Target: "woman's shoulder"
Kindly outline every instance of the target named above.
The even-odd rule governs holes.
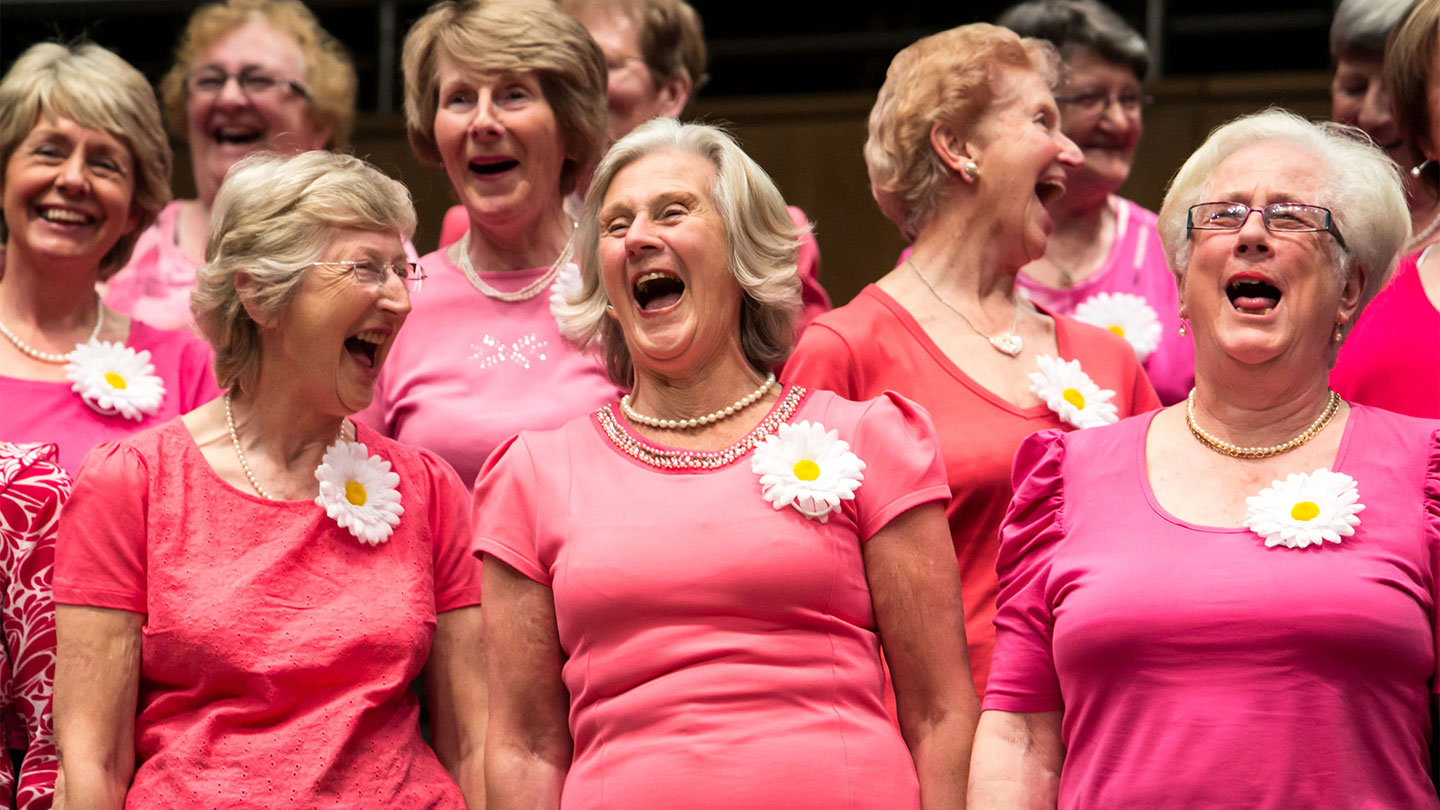
[[[174,330],[155,327],[141,320],[132,318],[127,345],[136,350],[149,350],[154,358],[161,354],[172,355],[189,355],[199,351],[208,357],[210,352],[209,345],[202,339],[194,334],[184,330]]]
[[[1111,195],[1112,204],[1118,213],[1122,213],[1127,218],[1129,226],[1155,228],[1158,224],[1158,214],[1142,206],[1135,202],[1117,195]]]
[[[893,300],[876,285],[870,284],[865,287],[848,303],[830,310],[816,317],[806,329],[820,325],[846,338],[859,338],[872,334],[875,329],[899,323],[892,308]]]
[[[1384,452],[1403,452],[1403,448],[1413,448],[1424,451],[1426,456],[1435,456],[1440,453],[1440,419],[1413,416],[1359,403],[1351,403],[1351,417],[1355,422],[1353,441],[1360,441],[1364,447],[1377,448],[1390,448]]]
[[[116,479],[149,479],[152,474],[168,469],[181,470],[181,465],[171,463],[188,453],[187,443],[193,446],[193,439],[181,418],[177,416],[114,440],[98,443],[86,453],[76,474],[77,481],[87,478],[93,481],[96,477]]]
[[[871,398],[851,400],[829,390],[807,389],[805,401],[792,422],[808,420],[821,423],[828,429],[839,429],[845,432],[860,430],[874,431],[901,430],[905,432],[916,432],[934,438],[935,430],[931,416],[925,408],[916,402],[892,390],[886,390]]]

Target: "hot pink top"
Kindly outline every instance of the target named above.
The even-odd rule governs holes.
[[[105,441],[118,439],[191,410],[220,394],[212,372],[210,348],[202,341],[188,333],[158,330],[140,321],[132,321],[126,345],[137,351],[148,350],[155,374],[164,382],[165,394],[157,413],[137,422],[118,415],[102,415],[88,406],[68,381],[37,381],[0,376],[0,440],[21,443],[45,442],[58,444],[60,465],[73,476],[78,470],[85,454],[94,446]]]
[[[764,498],[748,452],[718,470],[684,471],[653,468],[620,451],[604,431],[607,422],[626,440],[654,447],[629,430],[615,405],[546,433],[525,432],[499,449],[479,477],[474,500],[475,547],[552,590],[560,640],[566,656],[561,674],[569,695],[574,757],[562,791],[561,810],[602,807],[711,809],[812,807],[887,810],[919,810],[918,779],[908,749],[884,709],[878,639],[861,545],[894,518],[914,506],[948,497],[932,425],[922,410],[895,394],[857,404],[818,390],[805,395],[788,422],[812,421],[834,431],[866,465],[862,485],[822,524],[787,506],[777,511]],[[771,415],[784,412],[788,387]]]
[[[427,660],[438,613],[479,603],[479,566],[469,554],[467,493],[450,468],[432,454],[389,441],[361,425],[357,438],[392,465],[405,511],[393,534],[379,546],[364,545],[311,501],[271,501],[233,488],[216,475],[179,419],[90,452],[61,521],[55,576],[56,602],[145,613],[135,731],[136,769],[126,808],[412,808],[464,810],[459,790],[419,735],[416,698],[408,687]]]
[[[992,621],[997,588],[994,569],[1000,523],[1012,493],[1009,475],[1016,446],[1030,433],[1064,424],[1045,404],[1020,409],[976,383],[948,358],[907,310],[876,286],[870,284],[849,304],[820,317],[805,333],[785,369],[785,380],[832,391],[858,401],[891,389],[915,400],[934,416],[952,497],[946,509],[960,571],[971,666],[979,694],[984,693],[994,636]],[[1112,401],[1121,418],[1160,406],[1130,347],[1110,332],[1061,317],[1054,318],[1060,356],[1077,360],[1098,385],[1117,392]]]
[[[1332,387],[1348,400],[1416,416],[1440,419],[1440,313],[1431,303],[1421,283],[1418,266],[1422,254],[1413,254],[1402,261],[1393,280],[1368,305],[1341,349],[1330,379]]]
[[[179,249],[178,224],[182,201],[174,200],[166,206],[152,225],[140,234],[129,263],[105,283],[105,304],[113,309],[161,328],[171,330],[193,330],[193,320],[189,309],[191,293],[196,289],[196,265]]]
[[[485,296],[471,285],[462,271],[447,260],[443,250],[425,256],[420,262],[428,274],[421,291],[412,296],[412,310],[381,371],[372,406],[358,417],[385,434],[408,444],[433,450],[453,466],[467,486],[472,484],[483,462],[498,445],[521,430],[553,428],[618,396],[597,355],[578,351],[562,337],[550,309],[549,290],[523,302],[502,302]],[[494,288],[507,291],[519,290],[544,274],[548,267],[521,271],[479,273],[480,277]]]
[[[1021,713],[1063,710],[1061,731],[1066,753],[1059,784],[1059,808],[1252,808],[1259,810],[1385,808],[1432,809],[1440,806],[1428,775],[1429,709],[1437,673],[1437,581],[1440,565],[1440,424],[1358,405],[1352,408],[1334,467],[1356,480],[1363,509],[1353,537],[1302,549],[1270,547],[1249,530],[1198,526],[1171,516],[1157,503],[1146,476],[1145,441],[1151,416],[1072,434],[1040,433],[1022,444],[1015,465],[1015,496],[1002,534],[997,654],[983,708]]]

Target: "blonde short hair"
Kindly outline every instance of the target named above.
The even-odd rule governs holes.
[[[319,128],[330,127],[327,148],[347,149],[355,115],[357,79],[355,68],[344,46],[321,27],[313,13],[299,0],[225,0],[203,6],[192,14],[176,48],[173,65],[161,81],[160,88],[170,132],[182,140],[188,136],[187,116],[188,78],[192,68],[218,40],[236,28],[257,20],[295,40],[300,48],[306,73],[302,83],[308,95],[311,121]]]
[[[136,228],[122,237],[100,261],[100,279],[106,279],[125,266],[141,233],[150,226],[171,198],[172,155],[152,88],[142,74],[114,53],[92,42],[72,44],[42,43],[28,47],[0,81],[0,167],[6,167],[13,152],[43,118],[51,120],[64,116],[87,128],[105,131],[127,145],[134,164],[134,184],[131,205],[139,220]],[[8,228],[0,211],[0,245],[8,238]]]
[[[1432,160],[1440,159],[1440,143],[1429,143],[1429,134],[1432,124],[1428,93],[1435,76],[1436,65],[1440,60],[1440,0],[1419,0],[1396,26],[1385,52],[1384,72],[1401,138],[1420,152],[1423,143],[1432,153],[1424,156]],[[1433,184],[1438,174],[1431,170],[1427,175]]]
[[[1215,129],[1174,176],[1159,213],[1158,227],[1168,264],[1177,277],[1184,276],[1191,258],[1191,241],[1187,226],[1189,207],[1212,199],[1211,177],[1223,160],[1245,147],[1263,143],[1278,143],[1313,154],[1323,176],[1319,199],[1303,201],[1327,208],[1349,248],[1342,248],[1337,240],[1324,235],[1336,279],[1344,280],[1363,268],[1367,277],[1361,300],[1362,308],[1383,286],[1396,265],[1397,255],[1410,233],[1410,222],[1399,169],[1361,130],[1329,122],[1312,123],[1289,111],[1274,108],[1235,119]]]
[[[707,55],[702,22],[696,10],[683,0],[561,0],[561,7],[566,13],[577,16],[589,10],[619,13],[636,23],[639,40],[640,53],[657,89],[665,79],[681,78],[689,81],[692,96],[709,80],[706,71]]]
[[[563,333],[580,346],[597,345],[604,354],[608,376],[617,386],[632,388],[634,379],[633,361],[617,321],[606,314],[608,300],[599,269],[600,210],[609,187],[619,171],[649,155],[672,151],[701,156],[713,164],[717,173],[709,193],[725,228],[729,268],[744,292],[739,322],[740,344],[748,363],[757,370],[765,373],[780,366],[792,350],[801,301],[797,262],[802,232],[791,219],[783,199],[770,177],[722,130],[710,125],[684,124],[669,118],[658,118],[641,125],[617,142],[599,163],[586,197],[577,235],[577,253],[582,269],[582,288],[559,312]]]
[[[913,240],[920,228],[934,215],[942,195],[952,181],[951,173],[929,143],[932,130],[937,123],[947,123],[962,140],[968,136],[989,110],[994,98],[996,81],[1005,70],[1038,72],[1052,88],[1059,76],[1059,56],[1048,42],[1022,38],[1005,28],[979,23],[955,28],[920,39],[895,55],[870,114],[864,153],[873,196],[886,217],[897,224],[907,239]]]
[[[257,379],[262,361],[258,326],[245,309],[248,304],[267,320],[279,315],[297,294],[311,263],[322,259],[336,230],[345,229],[394,232],[408,239],[415,229],[416,216],[408,189],[368,163],[352,156],[318,150],[287,157],[261,152],[243,158],[233,166],[215,198],[204,262],[198,269],[191,307],[197,326],[214,351],[214,371],[220,387],[244,389]],[[235,280],[241,272],[250,280],[242,293]]]
[[[438,61],[443,54],[464,69],[482,74],[537,74],[546,101],[555,114],[565,149],[560,192],[566,195],[573,190],[607,145],[607,77],[603,53],[580,23],[561,11],[551,0],[445,0],[431,7],[408,31],[403,45],[404,107],[408,138],[418,158],[436,165],[443,163],[433,134],[439,89]]]

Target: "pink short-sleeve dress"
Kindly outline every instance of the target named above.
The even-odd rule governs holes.
[[[364,545],[311,501],[270,501],[232,487],[215,474],[179,419],[90,452],[61,521],[56,557],[55,598],[59,602],[144,613],[135,732],[136,770],[125,803],[132,810],[275,807],[464,810],[460,791],[419,735],[416,697],[408,688],[428,658],[438,613],[480,603],[479,565],[468,552],[468,495],[450,468],[432,454],[406,447],[360,426],[356,437],[397,472],[404,515],[391,536],[377,546]]]
[[[1334,469],[1355,478],[1363,511],[1354,535],[1308,548],[1269,547],[1249,529],[1200,526],[1178,519],[1160,507],[1146,478],[1145,441],[1152,415],[1093,430],[1037,434],[1022,444],[1015,463],[1015,495],[1002,533],[996,655],[983,709],[1013,712],[1062,711],[1061,732],[1066,752],[1058,789],[1060,809],[1105,807],[1266,809],[1440,808],[1428,774],[1429,708],[1436,686],[1437,644],[1436,600],[1440,584],[1440,423],[1355,405],[1350,413]]]
[[[563,788],[562,809],[686,807],[690,810],[811,807],[898,810],[919,808],[918,780],[910,754],[884,707],[879,643],[862,556],[862,544],[894,518],[914,506],[949,497],[933,428],[923,410],[894,394],[858,404],[825,392],[787,387],[775,407],[751,436],[767,435],[781,422],[812,422],[834,431],[866,465],[859,489],[822,523],[786,506],[777,510],[764,497],[751,450],[710,469],[714,455],[665,450],[632,433],[613,404],[552,432],[524,432],[496,453],[480,476],[474,497],[475,550],[505,563],[553,591],[559,637],[566,656],[561,675],[569,694],[574,757]]]
[[[1332,387],[1348,400],[1414,416],[1440,419],[1440,312],[1430,300],[1421,281],[1418,266],[1426,254],[1418,253],[1407,257],[1401,262],[1393,279],[1365,309],[1341,349],[1330,377]]]

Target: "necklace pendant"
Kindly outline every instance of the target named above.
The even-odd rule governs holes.
[[[997,350],[1011,357],[1015,357],[1019,355],[1023,348],[1023,341],[1019,335],[1012,333],[1003,333],[999,335],[986,337],[990,344]]]

